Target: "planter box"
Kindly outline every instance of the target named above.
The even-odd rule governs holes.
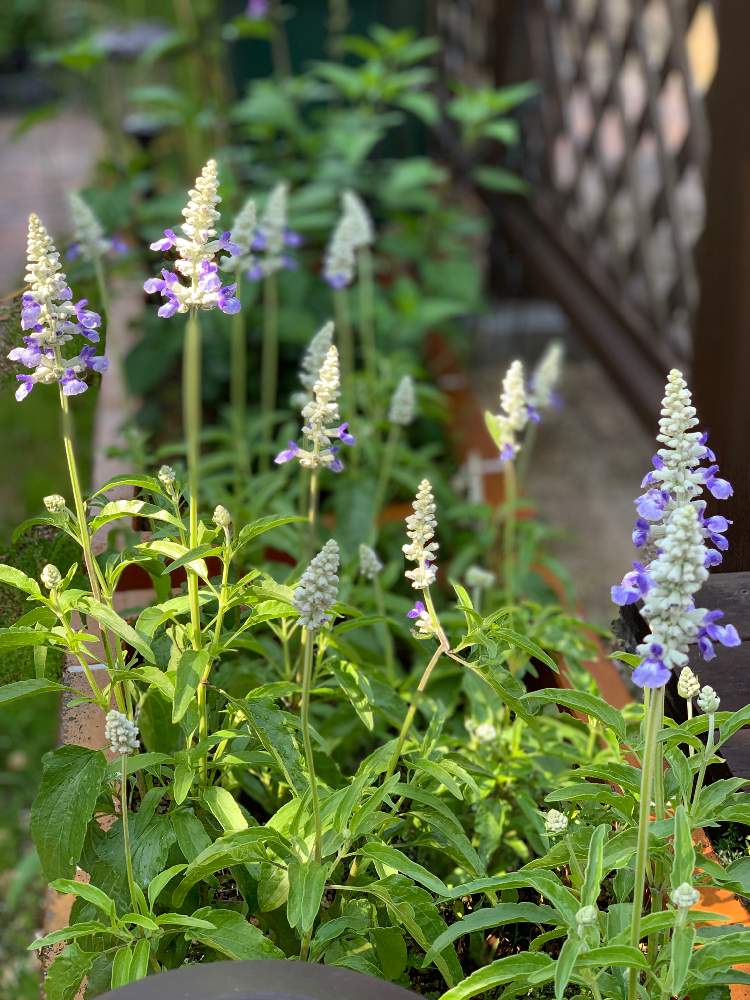
[[[338,1000],[415,1000],[418,995],[393,984],[343,968],[289,961],[261,960],[257,961],[230,961],[193,965],[147,978],[103,995],[100,1000],[330,1000],[334,997]]]

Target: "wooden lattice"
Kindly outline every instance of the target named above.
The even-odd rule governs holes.
[[[496,67],[498,80],[534,79],[541,94],[523,110],[523,145],[512,153],[512,165],[529,179],[531,210],[575,262],[602,300],[619,310],[633,336],[660,365],[689,359],[691,326],[699,296],[694,254],[705,216],[704,174],[708,152],[708,136],[702,94],[710,76],[711,38],[706,36],[708,3],[687,0],[498,0],[488,21],[481,3],[447,3],[443,25],[445,46],[460,73],[461,37],[498,38],[498,18],[511,32],[504,66]],[[462,26],[461,35],[450,34],[450,14]],[[492,59],[492,52],[478,48],[476,58]]]

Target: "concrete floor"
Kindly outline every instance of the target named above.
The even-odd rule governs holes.
[[[630,536],[635,515],[633,501],[638,494],[641,480],[649,468],[655,442],[637,422],[619,392],[570,331],[564,335],[569,347],[561,393],[565,402],[559,411],[549,411],[541,423],[527,482],[527,492],[544,520],[562,532],[560,540],[553,543],[553,551],[572,576],[583,615],[594,623],[607,627],[616,614],[610,599],[610,586],[620,580],[635,556]],[[507,363],[518,355],[531,368],[545,347],[541,337],[529,337],[515,343],[510,354],[506,338],[500,334],[494,345],[495,364],[488,363],[493,350],[492,337],[483,336],[479,354],[485,363],[475,373],[477,389],[487,408],[497,409],[499,388]]]

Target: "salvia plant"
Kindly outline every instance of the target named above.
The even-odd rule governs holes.
[[[740,779],[709,780],[725,742],[750,719],[747,710],[727,713],[695,660],[740,642],[735,626],[699,604],[699,589],[724,552],[729,522],[707,505],[729,494],[679,371],[669,374],[653,464],[638,500],[633,542],[646,553],[612,590],[616,605],[638,605],[645,629],[638,649],[618,655],[644,699],[622,712],[605,702],[577,664],[591,652],[581,626],[556,606],[535,602],[519,513],[517,463],[532,446],[531,430],[555,406],[563,354],[554,344],[527,379],[521,361],[512,362],[503,381],[498,413],[486,418],[507,483],[506,503],[491,515],[468,503],[474,545],[457,558],[445,541],[458,505],[427,450],[409,444],[426,393],[411,371],[391,369],[377,351],[374,227],[362,198],[347,190],[322,268],[334,294],[334,321],[312,323],[299,368],[298,416],[279,413],[275,377],[252,421],[246,412],[247,341],[239,285],[261,279],[262,366],[276,365],[278,299],[287,248],[299,242],[287,226],[287,185],[274,187],[261,214],[246,200],[231,231],[220,229],[218,164],[210,159],[190,192],[182,225],[151,245],[168,262],[145,286],[163,319],[182,319],[184,461],[118,477],[84,498],[76,466],[71,402],[107,364],[94,350],[101,318],[71,293],[52,240],[36,216],[30,219],[27,284],[22,303],[23,342],[9,356],[24,367],[16,397],[22,402],[37,384],[57,384],[72,506],[62,493],[48,495],[34,522],[67,534],[79,549],[85,575],[47,563],[36,578],[11,565],[0,565],[0,581],[23,594],[28,610],[0,635],[1,648],[32,647],[36,674],[0,689],[3,704],[52,690],[64,693],[69,709],[87,703],[103,720],[104,746],[64,745],[47,755],[30,823],[43,871],[54,891],[75,897],[68,926],[34,940],[32,949],[58,950],[47,970],[47,995],[72,1000],[82,986],[91,997],[163,970],[221,959],[292,959],[347,967],[448,1000],[482,997],[581,997],[594,1000],[726,996],[726,984],[749,978],[733,966],[750,958],[747,931],[719,924],[702,899],[710,888],[750,894],[747,866],[703,856],[697,831],[721,823],[750,824]],[[232,424],[237,452],[229,490],[217,501],[207,487],[212,460],[202,414],[202,316],[226,312],[232,357],[240,367]],[[351,545],[346,504],[332,518],[320,503],[364,470],[375,511]],[[153,599],[126,613],[117,586],[133,565],[151,576]],[[61,651],[88,679],[84,692],[47,674],[46,650]],[[395,487],[409,493],[410,513],[395,526],[379,517]],[[555,672],[568,660],[570,688],[540,689],[532,683],[541,668]],[[664,717],[664,690],[673,677],[685,706],[685,722]],[[247,517],[239,495],[256,489],[270,506],[259,516]],[[101,552],[94,538],[119,523],[118,545]],[[355,279],[366,286],[350,311],[347,287]],[[123,485],[138,491],[128,500],[107,497]],[[126,527],[134,516],[149,527],[144,533]]]

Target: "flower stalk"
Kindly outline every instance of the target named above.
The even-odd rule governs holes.
[[[201,329],[196,309],[191,311],[187,319],[183,359],[183,421],[187,447],[189,523],[188,548],[192,549],[198,546],[199,522],[200,444],[202,417],[202,404],[201,381],[202,357]],[[200,620],[199,579],[195,570],[188,565],[186,569],[191,620],[191,641],[194,649],[199,650],[202,645]]]

